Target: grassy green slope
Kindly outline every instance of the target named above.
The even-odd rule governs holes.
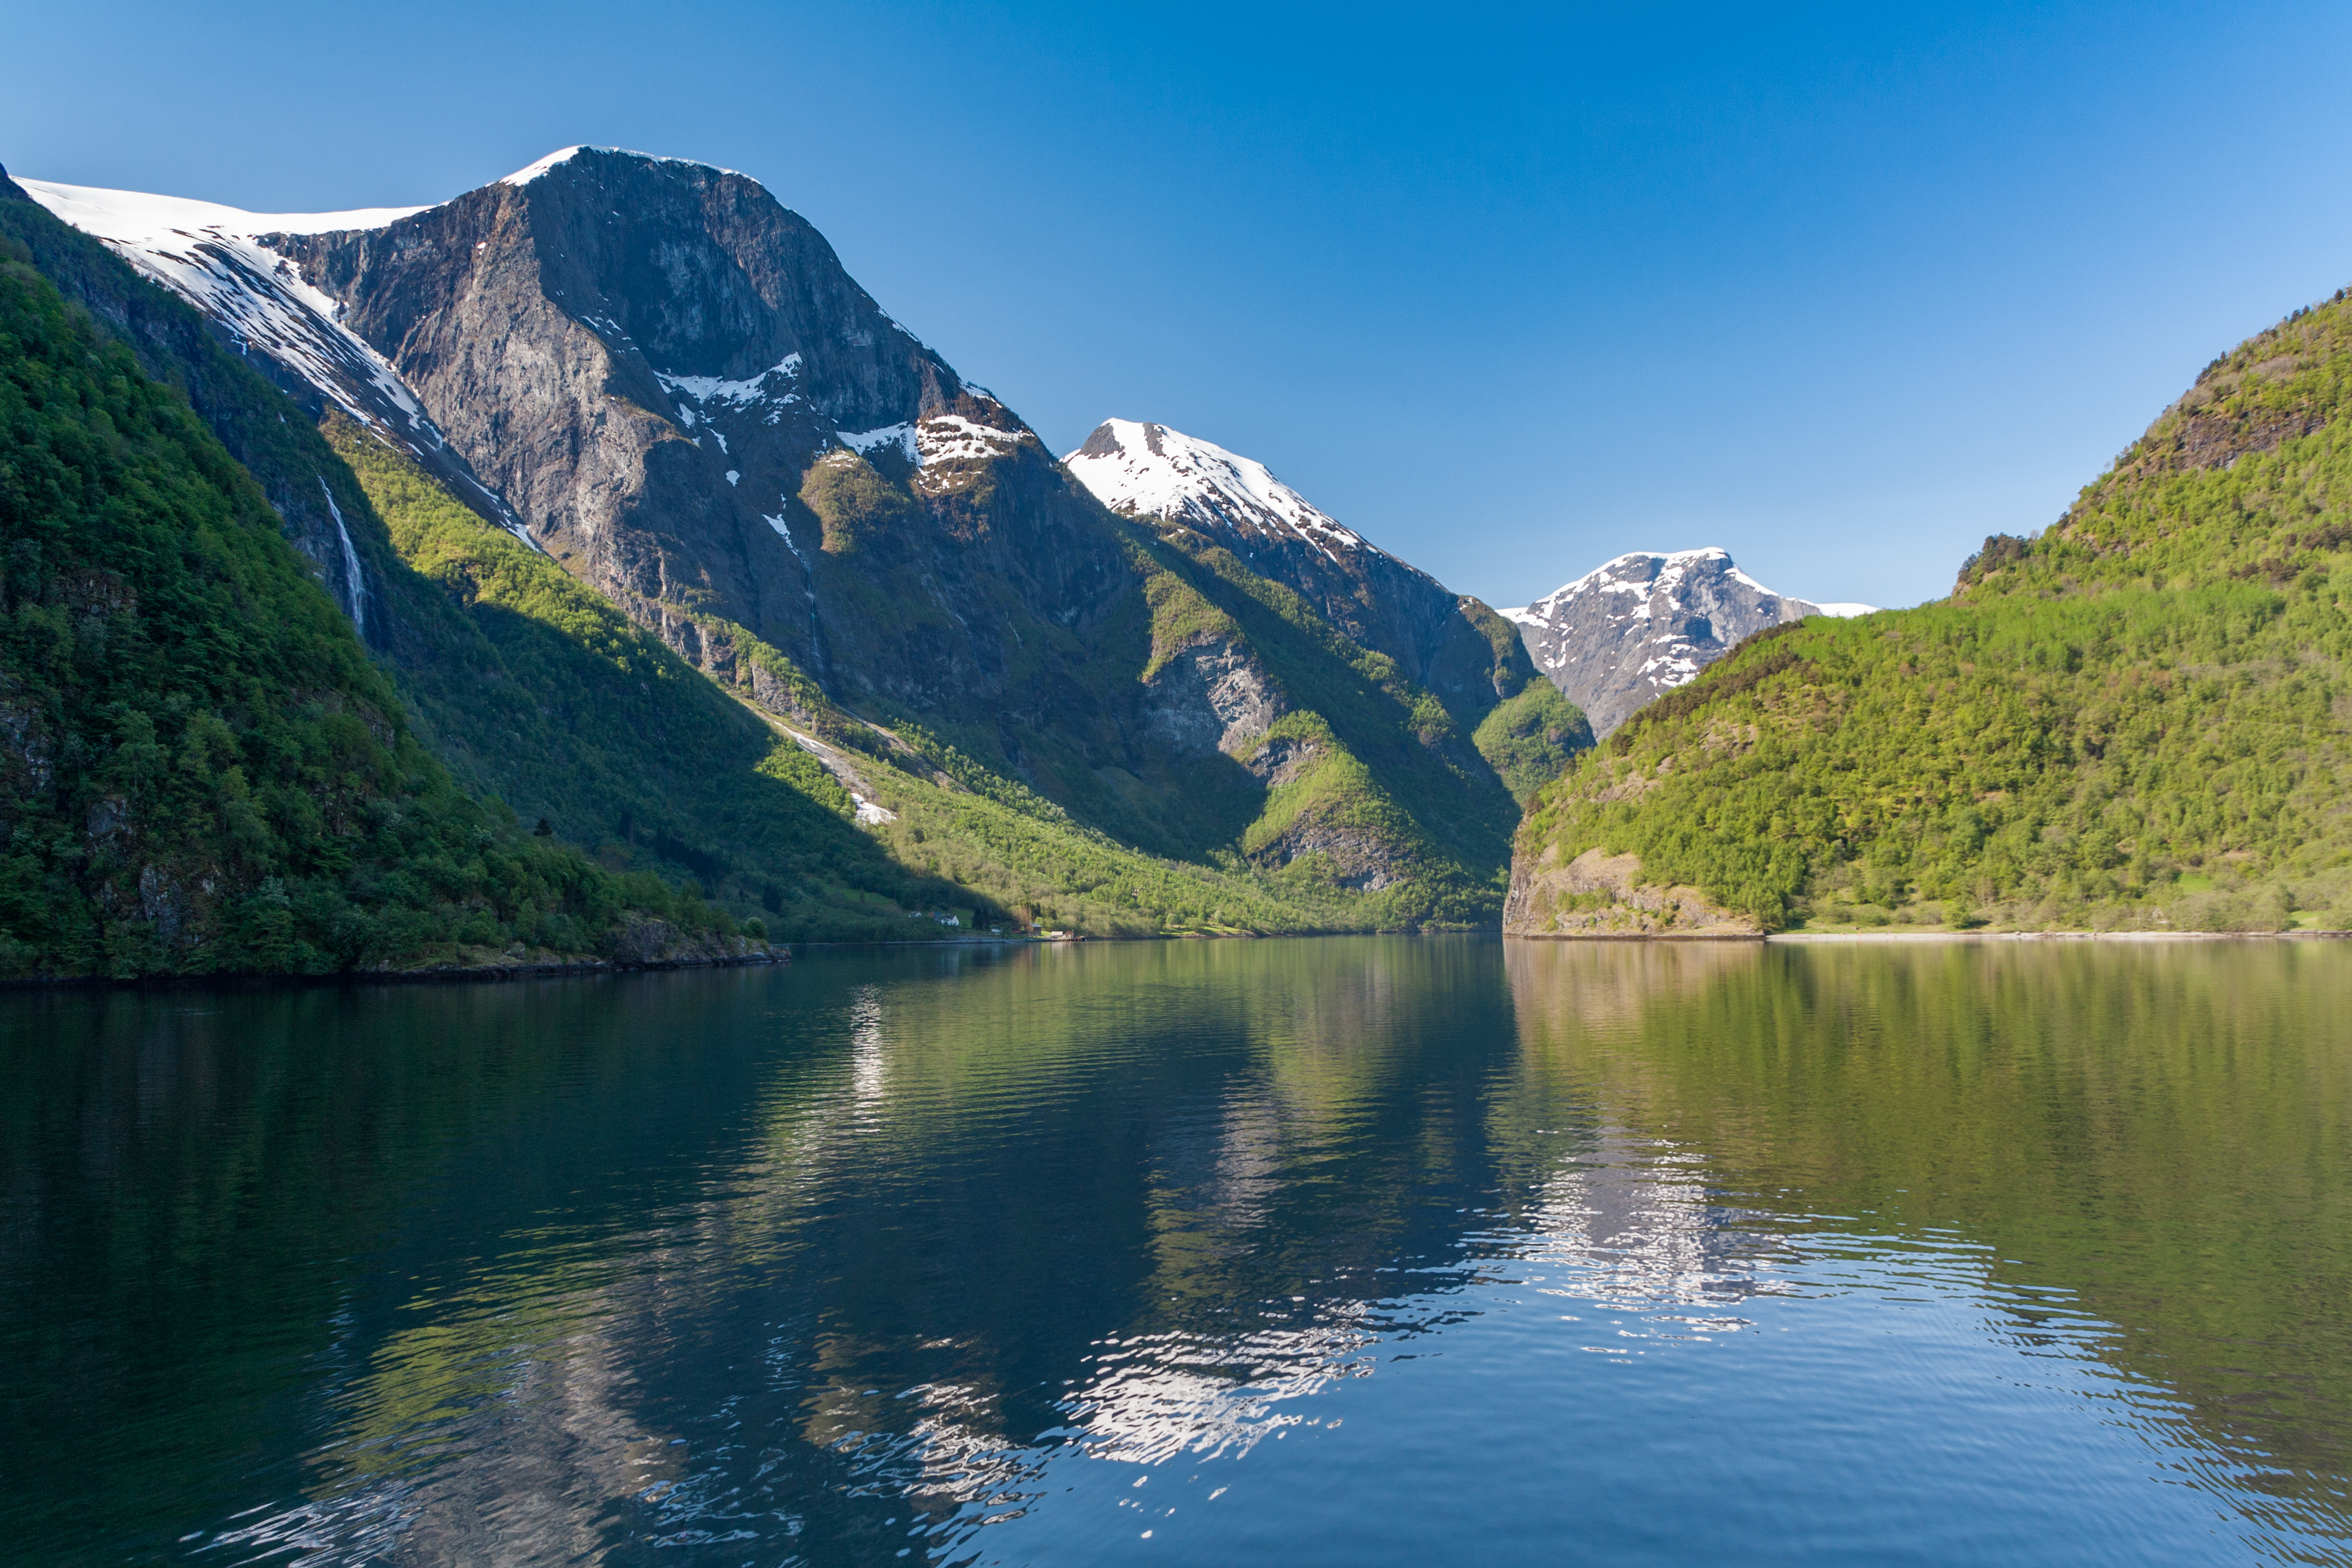
[[[2042,536],[1989,540],[1948,602],[1845,622],[1808,621],[1754,638],[1693,684],[1650,706],[1534,805],[1517,839],[1522,867],[1597,847],[1639,854],[1647,880],[1692,886],[1774,928],[1904,924],[2075,929],[2249,929],[2352,924],[2352,307],[2342,294],[2225,354]]]
[[[732,931],[732,922],[646,878],[619,879],[467,796],[412,735],[394,691],[290,547],[260,489],[172,390],[158,384],[68,306],[18,247],[0,258],[0,969],[12,976],[327,971],[456,955],[461,947],[588,952],[634,907],[703,931]]]

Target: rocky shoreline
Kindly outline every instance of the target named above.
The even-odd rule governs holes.
[[[1505,931],[1507,937],[1543,942],[1747,942],[1763,943],[1917,943],[2018,942],[2158,942],[2293,940],[2330,941],[2352,939],[2352,931],[2299,930],[2266,931],[1949,931],[1811,932],[1582,931]]]

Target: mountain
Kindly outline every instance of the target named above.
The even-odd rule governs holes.
[[[1258,462],[1158,424],[1113,419],[1100,425],[1064,465],[1112,513],[1152,525],[1161,540],[1194,554],[1211,551],[1294,593],[1316,616],[1434,697],[1520,802],[1592,738],[1583,715],[1540,682],[1507,622],[1476,598],[1454,595],[1434,579],[1372,545],[1318,509]]]
[[[419,742],[393,688],[294,549],[262,489],[194,414],[184,394],[154,380],[37,270],[25,243],[0,231],[0,535],[7,564],[0,581],[0,978],[318,972],[438,963],[499,963],[600,952],[635,958],[746,950],[730,918],[649,878],[616,878],[467,795]],[[0,174],[0,216],[26,205]]]
[[[176,391],[262,489],[295,544],[390,675],[420,737],[468,792],[541,821],[614,870],[653,870],[795,938],[904,937],[903,910],[973,909],[967,889],[899,862],[855,824],[866,806],[816,757],[744,707],[479,506],[471,508],[422,461],[409,425],[362,426],[331,400],[320,426],[259,372],[274,363],[89,237],[0,184],[0,229],[25,247],[37,269],[136,358],[143,373]]]
[[[1809,619],[1761,631],[1689,684],[1655,700],[1537,799],[1518,834],[1506,929],[1528,934],[1791,928],[2269,930],[2352,925],[2352,295],[2341,292],[2218,357],[2052,528],[2031,539],[1995,535],[1964,566],[1947,601],[1855,620]]]
[[[442,580],[487,636],[515,624],[467,599],[488,578],[555,632],[614,610],[782,745],[762,770],[806,793],[810,767],[855,810],[856,830],[914,883],[841,874],[839,854],[791,881],[767,869],[709,799],[652,787],[677,806],[661,865],[690,868],[722,903],[871,888],[885,919],[945,902],[910,890],[928,876],[961,891],[964,918],[1047,919],[1107,932],[1192,928],[1326,929],[1495,920],[1518,802],[1565,763],[1582,731],[1491,627],[1435,631],[1418,666],[1375,648],[1206,534],[1114,519],[992,394],[965,381],[858,289],[816,230],[742,174],[644,155],[575,148],[437,206],[293,219],[24,181],[35,198],[205,312],[218,333],[323,418],[382,513],[394,479],[438,521],[419,532],[386,531],[392,564]],[[576,842],[639,864],[645,824],[620,803],[652,763],[616,734],[604,742],[610,787],[579,792],[558,829]],[[357,621],[385,574],[331,477],[334,549],[288,486],[288,521]],[[562,614],[539,566],[432,563],[464,510],[479,523],[464,552],[541,561],[590,597]],[[470,745],[487,788],[550,794],[570,773],[553,750],[530,780]],[[625,684],[618,655],[562,664],[584,699]],[[408,687],[452,689],[438,653],[411,649]],[[578,703],[542,683],[528,699],[539,711]]]
[[[1700,670],[1758,630],[1816,615],[1844,616],[1870,613],[1872,606],[1846,604],[1824,605],[1777,595],[1737,568],[1726,551],[1710,548],[1669,553],[1633,552],[1620,556],[1529,605],[1499,612],[1515,624],[1538,668],[1590,718],[1595,735],[1603,739],[1652,698],[1691,681]]]
[[[1436,695],[1458,719],[1474,727],[1496,701],[1522,689],[1534,674],[1509,628],[1483,602],[1450,592],[1431,576],[1383,552],[1322,511],[1255,460],[1157,424],[1115,419],[1103,422],[1065,462],[1069,471],[1115,514],[1193,531],[1239,558],[1250,570],[1293,589],[1316,612],[1361,646],[1391,657],[1406,677]]]

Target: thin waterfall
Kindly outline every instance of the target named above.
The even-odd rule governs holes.
[[[348,597],[347,608],[356,630],[363,636],[366,588],[361,563],[342,517],[323,476],[319,480],[331,513],[336,524],[341,543]]]

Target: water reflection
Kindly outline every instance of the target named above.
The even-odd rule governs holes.
[[[1522,1091],[1545,1102],[1585,1095],[1653,1136],[1701,1151],[1717,1200],[1787,1231],[1864,1227],[1882,1254],[1915,1245],[2000,1310],[2018,1345],[2094,1353],[2194,1431],[2191,1473],[2263,1531],[2344,1538],[2352,1446],[2352,956],[2336,947],[2282,943],[1662,949],[1632,960],[1587,945],[1515,943],[1506,949],[1524,1058]]]
[[[47,1559],[356,1562],[1092,1562],[1151,1544],[1199,1560],[1427,1562],[1475,1539],[1486,1561],[1556,1561],[1566,1540],[1615,1562],[1942,1554],[2049,1561],[2341,1560],[2352,1434],[2345,1140],[2352,955],[2277,948],[1817,950],[1394,940],[816,958],[784,974],[654,977],[590,985],[221,999],[215,1019],[146,999],[43,1000],[0,1016],[5,1122],[0,1387],[31,1458],[0,1471],[11,1534]]]

